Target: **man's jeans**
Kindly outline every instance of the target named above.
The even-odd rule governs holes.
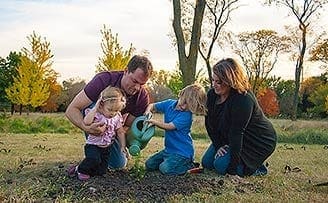
[[[108,166],[109,169],[120,169],[125,167],[127,163],[127,159],[126,156],[121,150],[120,144],[118,140],[116,138],[113,143],[109,148]]]

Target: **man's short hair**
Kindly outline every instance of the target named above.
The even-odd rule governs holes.
[[[151,75],[153,71],[153,67],[150,61],[147,57],[138,55],[134,55],[130,60],[128,63],[127,68],[128,72],[132,72],[132,73],[138,68],[142,69],[146,75],[147,77],[151,76]]]

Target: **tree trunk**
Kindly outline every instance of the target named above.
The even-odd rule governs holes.
[[[29,115],[29,114],[32,108],[30,105],[27,105],[26,108],[26,113],[28,117]]]
[[[14,113],[14,108],[15,106],[12,102],[11,105],[11,115],[15,114]]]
[[[297,116],[299,99],[299,92],[301,79],[301,75],[303,68],[303,64],[306,47],[306,32],[307,30],[305,25],[303,24],[302,24],[299,26],[302,32],[302,45],[299,57],[297,60],[295,72],[295,87],[293,103],[293,111],[292,120],[297,120]]]
[[[212,87],[213,87],[212,82],[212,68],[209,61],[210,60],[206,60],[206,65],[208,73],[209,79],[211,86]]]
[[[19,115],[22,115],[22,110],[23,106],[24,105],[20,104],[19,109]]]
[[[201,33],[201,27],[205,8],[206,2],[205,0],[197,0],[196,3],[194,17],[193,22],[191,39],[188,56],[187,57],[186,50],[186,45],[181,24],[181,9],[180,0],[173,0],[173,7],[174,11],[173,26],[175,34],[177,41],[179,61],[179,68],[182,73],[183,85],[184,87],[190,84],[194,83],[195,79],[197,59],[200,41]]]

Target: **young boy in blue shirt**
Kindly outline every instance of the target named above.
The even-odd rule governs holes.
[[[194,167],[193,161],[194,157],[194,148],[191,134],[192,114],[205,115],[207,111],[206,106],[206,93],[204,88],[196,83],[185,87],[179,94],[178,100],[170,99],[155,103],[150,104],[147,108],[145,112],[146,115],[155,110],[164,114],[164,121],[159,121],[151,118],[148,122],[160,128],[165,130],[165,135],[164,139],[165,143],[165,148],[161,151],[151,156],[145,163],[146,169],[149,171],[159,170],[161,173],[169,175],[180,175],[185,173],[190,169]]]

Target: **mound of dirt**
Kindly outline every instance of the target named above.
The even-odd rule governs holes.
[[[207,196],[218,196],[226,192],[245,193],[257,193],[263,191],[263,185],[249,181],[238,176],[219,176],[213,171],[206,170],[199,173],[189,173],[179,176],[173,176],[163,175],[159,172],[145,172],[143,168],[134,168],[123,170],[108,171],[105,175],[92,177],[86,181],[81,181],[76,177],[68,177],[66,164],[60,164],[53,167],[47,167],[40,170],[33,171],[33,175],[28,182],[32,183],[28,189],[29,193],[15,193],[11,194],[9,189],[7,197],[0,195],[0,200],[11,202],[14,200],[22,200],[40,202],[58,202],[62,201],[77,202],[166,202],[189,201],[183,197],[199,197],[201,200]],[[24,179],[17,179],[8,172],[5,180],[0,184],[4,184],[9,188],[15,189],[15,184],[24,183]]]
[[[121,170],[119,171],[111,171],[103,176],[93,177],[89,180],[85,182],[80,181],[76,178],[68,178],[62,185],[66,194],[70,194],[78,200],[90,200],[123,201],[154,202],[162,202],[167,201],[169,197],[177,195],[187,196],[197,192],[203,194],[210,193],[220,195],[225,182],[220,178],[210,178],[203,176],[200,174],[186,174],[182,176],[171,176],[163,175],[158,172],[147,172],[143,178],[139,179],[134,177],[126,170]]]

